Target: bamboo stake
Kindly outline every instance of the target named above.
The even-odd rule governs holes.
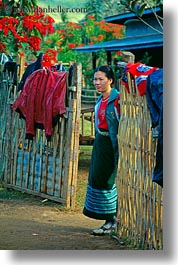
[[[21,143],[20,141],[21,147],[21,155],[22,155],[20,167],[20,187],[22,187],[23,177],[23,169],[24,153],[24,149],[26,148],[25,145],[25,133],[23,121],[21,119],[21,124],[22,128],[21,133]]]
[[[16,118],[17,122],[16,129],[15,127],[16,133],[16,140],[14,145],[15,147],[14,153],[14,157],[13,172],[13,181],[14,185],[16,182],[17,166],[18,151],[19,141],[20,132],[19,127],[19,119],[17,117],[18,116],[14,117],[14,119]]]
[[[63,165],[64,149],[65,149],[64,146],[64,133],[65,129],[66,121],[64,117],[61,118],[60,129],[60,139],[59,156],[59,164],[60,162],[59,166],[58,187],[58,197],[59,197],[63,196],[60,194],[62,194],[61,187],[63,182],[62,173]]]
[[[29,181],[30,165],[30,156],[31,152],[32,142],[33,141],[29,140],[27,142],[27,165],[26,170],[25,174],[26,172],[25,177],[25,187],[27,190]]]
[[[70,205],[73,209],[75,207],[76,195],[77,178],[78,172],[78,168],[79,148],[79,141],[80,129],[80,125],[81,105],[81,99],[82,79],[82,66],[81,64],[77,64],[75,65],[76,69],[74,67],[75,73],[74,80],[74,86],[76,86],[76,102],[74,122],[74,127],[75,125],[74,132],[74,137],[73,156],[73,168],[71,184],[72,192],[71,191]]]
[[[53,140],[53,165],[52,180],[52,195],[54,195],[55,182],[56,172],[56,161],[57,149],[59,140],[58,127],[58,123],[54,129]]]

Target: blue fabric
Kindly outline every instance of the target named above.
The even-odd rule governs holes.
[[[7,72],[10,78],[10,74],[11,76],[13,81],[13,85],[17,85],[17,75],[18,67],[19,65],[17,63],[10,60],[4,64],[4,67],[3,72]]]
[[[152,181],[163,187],[163,70],[162,68],[155,71],[151,74],[148,76],[146,90],[146,95],[148,104],[148,108],[149,108],[152,121],[152,126],[154,129],[157,125],[158,127],[158,138],[156,154],[156,162],[155,167],[153,171],[152,177]]]
[[[115,161],[115,165],[119,164],[118,163],[119,152],[118,151],[118,138],[117,136],[118,134],[119,118],[117,110],[115,109],[114,102],[118,97],[119,93],[119,91],[114,88],[113,88],[111,92],[106,110],[106,118],[108,125],[109,133],[111,140],[114,152]],[[98,99],[95,106],[95,131],[97,134],[99,121],[98,118],[98,113],[102,98],[102,94]]]
[[[149,108],[152,121],[152,127],[156,127],[159,123],[159,120],[162,106],[163,96],[163,70],[164,69],[160,68],[149,75],[147,79],[146,92],[146,96],[148,104],[148,108]]]
[[[117,205],[117,189],[115,183],[112,188],[109,190],[102,190],[96,189],[92,187],[89,184],[87,187],[87,193],[85,203],[84,214],[88,216],[89,217],[103,220],[104,219],[111,218],[112,220],[115,215],[116,217]]]
[[[26,80],[30,74],[39,69],[40,69],[44,68],[42,67],[43,53],[40,53],[36,61],[37,62],[34,62],[27,66],[27,67],[23,75],[18,87],[18,91],[22,90],[24,86]]]
[[[54,70],[56,69],[58,71],[66,71],[65,67],[63,65],[59,64],[57,65],[55,65],[51,67],[53,71]]]
[[[154,170],[153,169],[152,181],[156,183],[162,187],[163,187],[163,106],[162,109],[159,121],[159,130],[157,146],[156,157],[156,164]]]

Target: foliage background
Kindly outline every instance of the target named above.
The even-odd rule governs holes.
[[[46,67],[50,67],[60,61],[65,63],[73,61],[81,62],[83,67],[83,73],[87,75],[91,73],[92,67],[91,53],[87,54],[79,53],[73,50],[73,48],[85,45],[90,45],[108,40],[120,38],[124,36],[124,28],[119,25],[115,25],[104,21],[105,14],[109,15],[108,10],[115,10],[111,8],[111,4],[116,4],[116,1],[111,1],[111,3],[104,0],[100,1],[100,3],[94,0],[84,0],[79,3],[70,0],[66,1],[60,1],[60,6],[58,1],[52,1],[22,0],[9,1],[5,0],[0,2],[1,4],[0,29],[0,51],[10,55],[15,58],[17,54],[26,56],[27,64],[28,64],[32,54],[36,56],[42,51],[44,55],[43,60],[43,65]],[[87,8],[88,13],[72,13],[68,12],[60,13],[52,13],[52,8],[59,8],[59,6],[67,8]],[[104,51],[99,54],[99,63],[103,63],[106,62],[106,56]],[[45,12],[42,12],[41,7],[46,7]],[[53,18],[57,16],[56,20]]]
[[[124,27],[105,22],[104,17],[125,12],[129,10],[135,12],[138,17],[141,17],[144,10],[147,7],[158,5],[162,5],[162,0],[146,0],[142,1],[136,0],[122,0],[118,1],[114,0],[109,1],[103,0],[82,0],[78,2],[71,0],[62,1],[55,0],[51,1],[47,0],[40,1],[36,0],[0,0],[0,51],[13,56],[14,58],[18,54],[26,56],[27,64],[30,63],[28,59],[32,54],[36,56],[42,51],[44,55],[43,60],[44,67],[50,67],[59,62],[72,62],[76,61],[82,63],[83,71],[87,78],[92,73],[92,62],[91,53],[80,53],[73,50],[73,48],[120,38],[124,37]],[[69,11],[73,8],[78,8],[76,12],[53,12],[53,8],[61,8],[70,8]],[[106,53],[103,51],[98,54],[98,64],[106,63]],[[119,59],[121,55],[120,50],[112,53],[112,57]],[[85,8],[88,12],[78,12],[81,8]],[[43,13],[41,8],[46,8]]]

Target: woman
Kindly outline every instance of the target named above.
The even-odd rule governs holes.
[[[100,227],[92,231],[92,235],[102,235],[110,233],[115,229],[116,225],[117,203],[117,189],[115,183],[115,179],[117,171],[118,159],[118,140],[117,138],[120,114],[119,103],[120,96],[118,91],[114,88],[111,87],[114,82],[114,74],[112,68],[106,65],[96,68],[94,75],[94,85],[97,91],[101,93],[95,105],[95,139],[93,147],[86,195],[85,203],[83,211],[83,214],[91,218],[102,220],[106,222]]]

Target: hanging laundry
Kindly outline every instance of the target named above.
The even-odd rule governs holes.
[[[17,62],[11,61],[9,61],[5,63],[4,66],[3,72],[8,74],[9,78],[11,77],[12,79],[12,83],[15,87],[17,84],[17,73],[19,65],[20,64],[15,63]]]
[[[40,53],[38,56],[37,60],[34,62],[28,65],[22,77],[18,86],[18,91],[21,91],[23,88],[25,84],[25,82],[28,76],[34,72],[35,71],[39,69],[42,69],[43,68],[42,63],[43,57],[43,53]]]
[[[155,167],[153,171],[152,177],[152,181],[163,187],[163,68],[160,68],[149,75],[147,81],[146,92],[146,96],[148,104],[148,109],[150,110],[150,114],[152,122],[152,129],[157,128],[157,133],[158,131],[157,137],[158,139],[156,153],[156,162]]]
[[[161,111],[159,123],[158,138],[156,154],[156,162],[152,175],[152,181],[156,183],[162,187],[163,187],[163,107],[162,105]]]
[[[53,71],[57,71],[61,72],[62,71],[66,71],[65,67],[61,64],[59,64],[51,66],[51,70]]]
[[[13,104],[12,108],[19,113],[21,117],[25,119],[26,123],[26,139],[32,139],[35,134],[35,129],[40,128],[45,130],[45,134],[48,141],[50,140],[53,132],[53,127],[55,126],[56,122],[60,116],[66,112],[66,106],[65,101],[67,81],[66,83],[68,72],[53,72],[46,69],[39,69],[32,73],[27,79],[25,83],[24,87],[19,96]]]
[[[126,87],[127,91],[130,92],[128,83],[127,74],[128,72],[132,75],[135,80],[139,93],[141,96],[145,94],[146,92],[146,83],[148,75],[155,71],[155,70],[159,68],[155,67],[148,66],[144,64],[139,62],[137,63],[131,63],[133,62],[126,64],[126,66],[123,71],[123,73],[121,79],[122,84]]]
[[[149,108],[152,121],[152,126],[153,128],[157,126],[158,126],[159,122],[162,105],[163,97],[163,68],[160,68],[148,76],[146,87],[146,96],[148,104],[148,108]]]

